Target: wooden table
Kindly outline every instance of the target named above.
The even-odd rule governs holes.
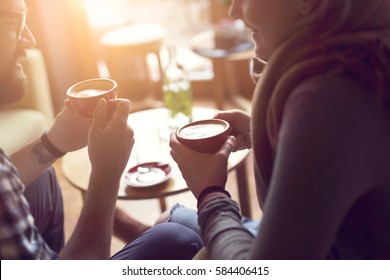
[[[254,56],[254,46],[252,41],[244,41],[233,48],[228,50],[215,48],[214,34],[211,30],[203,32],[192,39],[191,42],[193,52],[203,57],[210,59],[212,63],[214,75],[213,84],[213,93],[215,100],[218,109],[223,109],[223,105],[226,100],[229,99],[240,107],[243,101],[237,93],[240,91],[237,82],[237,75],[239,75],[234,68],[234,62],[241,61],[248,61]],[[228,94],[231,92],[235,94]]]
[[[163,108],[140,111],[129,115],[128,122],[134,129],[136,143],[131,154],[126,170],[135,165],[143,162],[158,161],[169,162],[172,168],[171,178],[163,184],[157,186],[140,188],[128,186],[123,175],[122,177],[118,194],[118,199],[130,200],[151,199],[156,198],[160,200],[160,205],[161,211],[166,211],[165,197],[188,191],[188,189],[177,165],[170,156],[169,137],[170,131],[167,126],[168,120],[168,110]],[[62,159],[62,169],[64,176],[69,183],[80,190],[84,196],[87,190],[91,168],[89,160],[87,148],[66,154]],[[248,186],[246,168],[246,159],[250,152],[249,150],[236,152],[231,154],[228,163],[228,170],[236,172],[239,198],[242,214],[249,217],[251,216],[249,200]],[[193,120],[212,118],[216,111],[216,109],[196,107],[193,110]]]

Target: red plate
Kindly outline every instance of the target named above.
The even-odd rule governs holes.
[[[146,162],[148,163],[143,163],[135,166],[131,168],[126,172],[124,177],[128,185],[132,187],[149,187],[159,185],[166,181],[170,178],[171,171],[171,167],[168,163],[158,162]]]

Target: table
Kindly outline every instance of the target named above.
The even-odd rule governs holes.
[[[138,163],[152,161],[164,161],[169,162],[172,168],[171,177],[168,181],[158,186],[141,188],[136,188],[128,186],[122,175],[118,195],[118,199],[130,200],[151,199],[156,198],[160,200],[160,207],[162,212],[166,210],[165,197],[181,193],[189,190],[187,187],[178,167],[169,154],[170,148],[168,142],[170,131],[167,126],[168,118],[168,110],[164,108],[157,108],[137,112],[129,114],[128,123],[134,128],[134,135],[136,143],[131,154],[126,170]],[[65,179],[73,186],[79,189],[84,197],[87,190],[91,168],[89,160],[87,148],[66,154],[62,159],[61,166]],[[244,150],[238,152],[232,153],[229,158],[228,165],[229,172],[234,170],[236,173],[238,187],[239,200],[242,214],[246,216],[251,217],[246,169],[246,159],[250,152],[249,150]],[[193,120],[212,118],[217,110],[209,108],[195,107],[193,110]]]
[[[214,39],[214,32],[210,30],[201,33],[194,37],[191,42],[193,52],[199,55],[210,59],[212,62],[214,74],[213,85],[213,93],[215,97],[216,104],[218,109],[223,109],[224,102],[229,98],[238,105],[239,105],[245,101],[239,99],[239,95],[229,96],[229,87],[230,91],[235,93],[239,92],[239,87],[236,79],[238,74],[234,72],[234,66],[230,65],[235,61],[248,61],[253,57],[254,53],[253,48],[254,46],[252,41],[244,41],[233,48],[228,50],[215,48]]]

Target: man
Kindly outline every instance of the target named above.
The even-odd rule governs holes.
[[[100,99],[93,115],[91,123],[76,112],[66,99],[64,108],[56,118],[51,128],[39,138],[23,147],[8,157],[0,150],[0,259],[108,259],[110,255],[110,242],[112,233],[115,207],[120,178],[134,144],[133,131],[127,124],[127,119],[130,109],[130,101],[121,99],[116,100],[116,108],[112,118],[107,118],[107,105],[104,99]],[[35,39],[26,24],[27,7],[24,0],[0,0],[0,105],[10,104],[20,99],[26,91],[26,80],[22,67],[17,61],[26,55],[26,49],[34,47]],[[87,195],[76,227],[68,242],[64,246],[63,227],[62,199],[55,176],[54,170],[49,168],[53,162],[67,152],[79,149],[87,145],[92,168]],[[155,258],[165,255],[168,247],[185,245],[189,249],[167,256],[173,258],[182,258],[183,252],[190,256],[197,252],[201,244],[201,240],[185,238],[169,241],[167,237],[178,230],[173,223],[164,223],[149,230],[135,242],[127,245],[125,249],[118,253],[116,258]],[[118,227],[116,231],[123,240],[127,236],[135,233],[125,225],[132,224],[132,219],[118,210]]]

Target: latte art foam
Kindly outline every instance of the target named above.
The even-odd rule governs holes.
[[[180,136],[184,138],[191,139],[200,139],[214,136],[219,134],[225,130],[225,126],[220,124],[210,123],[204,123],[206,124],[201,124],[190,126],[183,128],[180,132]]]
[[[92,89],[85,89],[87,90],[83,90],[75,92],[71,95],[74,95],[76,97],[84,97],[82,98],[91,97],[97,96],[103,94],[107,92],[106,90]]]

